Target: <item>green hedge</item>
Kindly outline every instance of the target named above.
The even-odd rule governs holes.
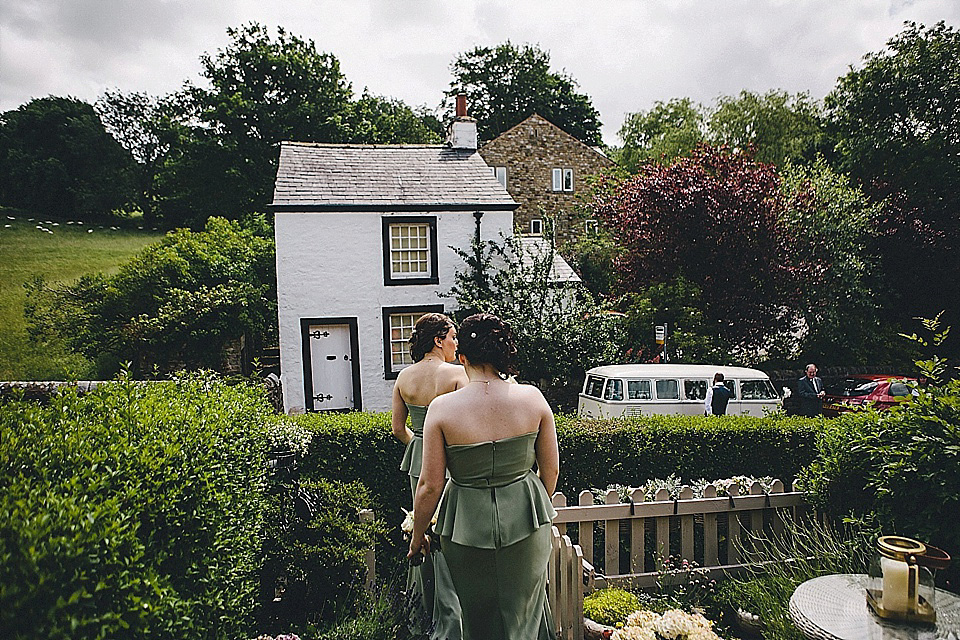
[[[260,391],[243,386],[232,387],[199,376],[168,383],[141,384],[124,382],[103,386],[83,396],[69,391],[51,398],[46,405],[14,399],[0,408],[0,638],[227,638],[249,633],[256,602],[265,482],[265,426],[271,413]]]
[[[560,457],[560,478],[558,489],[571,498],[581,490],[617,484],[637,484],[675,474],[685,480],[728,477],[736,475],[775,476],[788,483],[815,457],[815,435],[822,420],[781,416],[763,417],[646,416],[622,420],[589,420],[566,416],[557,416]],[[313,434],[310,449],[301,464],[301,473],[308,479],[330,478],[345,481],[360,481],[371,490],[378,516],[386,521],[393,543],[400,545],[399,527],[402,517],[401,508],[410,508],[411,499],[406,475],[398,470],[404,447],[391,436],[390,413],[357,413],[333,414],[314,413],[291,418]],[[379,559],[389,558],[393,549]]]

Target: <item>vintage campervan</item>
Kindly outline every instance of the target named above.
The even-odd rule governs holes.
[[[723,373],[726,385],[733,394],[727,408],[727,415],[762,415],[766,412],[778,410],[781,406],[781,399],[769,378],[764,372],[755,369],[724,366],[675,364],[630,364],[602,366],[588,370],[582,391],[579,395],[578,413],[585,417],[606,418],[655,414],[703,415],[705,411],[704,403],[708,389],[716,373]]]

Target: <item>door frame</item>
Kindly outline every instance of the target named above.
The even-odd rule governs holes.
[[[354,317],[326,317],[322,318],[300,318],[304,380],[304,410],[308,412],[329,411],[357,411],[362,410],[362,403],[360,369],[358,319]],[[353,409],[315,409],[313,399],[312,362],[310,344],[310,326],[344,325],[348,325],[350,334],[353,394]]]

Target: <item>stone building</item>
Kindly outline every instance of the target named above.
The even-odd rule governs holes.
[[[577,238],[596,224],[576,213],[578,198],[586,186],[584,178],[616,164],[599,150],[581,142],[541,116],[535,114],[480,147],[479,153],[519,206],[514,215],[515,226],[522,234],[541,235],[545,232],[545,215],[555,220],[554,234],[558,244]]]

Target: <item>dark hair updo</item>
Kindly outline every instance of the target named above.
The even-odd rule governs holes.
[[[517,350],[509,324],[493,314],[479,313],[470,316],[464,320],[458,335],[458,351],[474,365],[489,364],[503,374],[516,375],[516,360]]]
[[[409,339],[411,359],[415,362],[420,362],[435,346],[435,338],[444,339],[451,328],[455,328],[453,321],[444,314],[436,313],[426,313],[418,319]]]

